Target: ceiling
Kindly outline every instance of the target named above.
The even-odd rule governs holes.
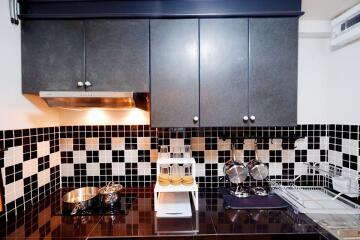
[[[330,20],[357,4],[360,3],[360,0],[302,0],[302,9],[305,13],[306,14],[300,18],[303,20]]]

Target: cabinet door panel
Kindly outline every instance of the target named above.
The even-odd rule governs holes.
[[[35,20],[33,21],[26,21],[22,22],[22,81],[24,93],[37,93],[40,91],[74,91],[79,90],[77,86],[77,82],[84,81],[84,34],[82,21],[61,21],[55,20],[49,21]]]
[[[298,18],[256,18],[249,20],[250,54],[249,88],[250,104],[250,109],[249,114],[254,115],[257,119],[250,125],[295,125],[297,122],[297,75],[298,53]]]
[[[199,116],[199,68],[198,64],[199,60],[198,47],[198,20],[194,19],[172,19],[170,20],[151,20],[150,32],[151,32],[151,93],[151,125],[154,127],[192,127],[199,125],[193,122],[194,116]]]
[[[200,126],[204,127],[213,126],[239,126],[244,125],[243,116],[248,115],[248,19],[208,19],[200,21],[200,117]]]
[[[93,85],[86,90],[97,91],[114,91],[149,92],[149,20],[121,20],[111,19],[109,20],[92,20],[86,21],[86,79]]]

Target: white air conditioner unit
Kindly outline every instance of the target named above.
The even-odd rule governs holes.
[[[333,49],[337,49],[348,44],[360,39],[360,3],[344,13],[337,17],[331,21],[332,32],[331,41],[331,45]]]

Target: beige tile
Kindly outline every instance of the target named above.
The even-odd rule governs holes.
[[[282,150],[282,139],[271,139],[269,143],[269,150]]]
[[[73,151],[73,139],[71,138],[61,138],[59,143],[60,145],[60,151]]]
[[[150,137],[139,137],[137,140],[137,145],[139,150],[149,150],[151,147],[151,141]]]
[[[203,137],[192,137],[191,140],[191,149],[194,151],[204,151],[205,149],[205,138]]]
[[[269,162],[269,151],[267,150],[258,150],[256,151],[258,159],[262,162],[266,163]]]
[[[97,138],[86,138],[85,141],[86,146],[86,150],[95,151],[99,150],[99,139]]]
[[[249,150],[255,150],[255,139],[244,139],[244,149]]]
[[[282,150],[282,161],[286,163],[291,163],[295,162],[295,151],[293,150]]]
[[[125,138],[122,138],[118,137],[116,138],[112,138],[111,142],[112,141],[112,143],[111,143],[112,145],[112,150],[125,150]]]
[[[222,139],[218,138],[217,143],[219,152],[220,151],[230,150],[231,148],[231,139],[228,139],[224,141]]]
[[[157,149],[152,149],[151,148],[150,153],[151,162],[156,162],[158,158],[158,153]]]
[[[205,162],[208,163],[217,163],[218,159],[218,151],[216,150],[206,150],[204,156],[205,154],[204,158],[205,156]]]
[[[245,161],[244,160],[244,150],[234,150],[235,155],[236,159],[236,161],[241,162]]]

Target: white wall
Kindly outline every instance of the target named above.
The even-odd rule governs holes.
[[[315,123],[322,124],[327,123],[327,116],[328,106],[327,102],[328,98],[329,60],[330,53],[329,38],[328,39],[330,25],[328,21],[313,21],[308,20],[304,21],[300,21],[299,28],[299,45],[298,88],[298,124],[311,124]]]
[[[16,129],[36,127],[54,126],[59,124],[59,120],[57,111],[48,108],[37,98],[32,97],[26,98],[21,93],[21,45],[20,26],[11,25],[9,18],[8,1],[2,0],[0,2],[0,87],[0,130],[11,129]]]
[[[339,49],[331,52],[330,65],[329,94],[328,100],[329,104],[328,122],[331,123],[355,125],[360,125],[360,106],[359,108],[360,100],[360,41],[358,41]]]

